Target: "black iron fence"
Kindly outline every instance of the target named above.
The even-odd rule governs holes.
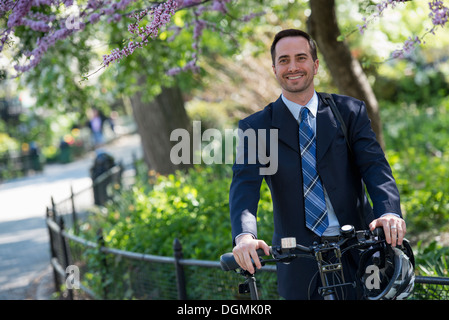
[[[92,187],[74,194],[68,199],[57,204],[53,203],[51,208],[47,208],[47,225],[50,237],[51,257],[51,265],[53,266],[55,286],[63,298],[72,299],[156,299],[168,300],[181,299],[202,300],[225,299],[248,299],[249,295],[239,295],[238,286],[243,280],[241,276],[233,272],[223,272],[218,261],[208,261],[183,258],[182,245],[176,238],[173,243],[173,256],[169,257],[120,250],[106,247],[100,229],[96,241],[88,241],[82,237],[83,225],[78,220],[95,206],[99,191],[103,200],[110,196],[110,188],[117,188],[118,183],[123,185],[123,180],[133,177],[124,175],[123,166],[115,166],[101,177],[97,178]],[[449,298],[449,278],[416,276],[415,289],[411,299],[444,300]],[[276,288],[276,275],[274,266],[265,266],[257,274],[257,283],[260,299],[279,299]]]
[[[31,172],[41,172],[43,169],[43,164],[39,154],[35,153],[29,153],[31,154],[17,155],[10,155],[8,154],[0,155],[0,183],[4,180],[26,176]]]

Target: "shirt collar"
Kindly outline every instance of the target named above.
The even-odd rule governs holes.
[[[318,106],[318,97],[316,91],[314,91],[314,94],[307,104],[304,106],[301,105],[291,101],[287,99],[282,95],[281,96],[283,101],[296,120],[300,119],[299,118],[300,111],[303,107],[307,107],[312,115],[314,116],[312,117],[316,117]]]

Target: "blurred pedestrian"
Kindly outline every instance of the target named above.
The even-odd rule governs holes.
[[[92,108],[92,115],[89,120],[88,125],[88,126],[91,130],[92,134],[93,142],[95,148],[99,147],[103,145],[105,141],[104,136],[104,123],[107,122],[110,124],[112,132],[113,130],[114,132],[114,126],[112,121],[110,118],[106,117],[102,111],[96,108]]]

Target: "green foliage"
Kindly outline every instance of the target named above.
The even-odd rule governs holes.
[[[98,230],[103,236],[105,247],[140,253],[173,257],[173,243],[175,238],[180,239],[184,258],[218,261],[221,254],[232,250],[232,245],[228,195],[232,172],[230,165],[218,165],[197,166],[186,172],[179,171],[172,175],[162,176],[150,172],[149,181],[138,182],[128,190],[116,189],[116,194],[104,210],[91,215],[81,226],[83,237],[93,241],[98,240]],[[132,291],[133,273],[129,260],[123,261],[106,256],[96,250],[89,250],[84,255],[89,267],[85,277],[85,284],[102,297],[115,298],[136,298]],[[258,215],[260,237],[271,238],[273,230],[271,200],[267,185],[263,184],[261,191],[261,198]],[[217,299],[216,293],[205,290],[199,285],[189,284],[189,299]],[[158,279],[173,277],[174,272],[171,268],[159,267],[146,274],[147,281],[158,283]],[[205,277],[214,277],[215,270],[207,269],[189,276],[188,281],[197,284],[203,282]],[[171,299],[169,289],[168,292],[159,292],[151,299]],[[267,287],[275,288],[275,277],[271,277],[264,282]],[[231,292],[230,283],[222,283],[224,294]],[[104,271],[107,264],[109,271]]]
[[[105,101],[105,96],[99,96],[100,92],[94,84],[85,85],[87,84],[80,85],[80,75],[86,72],[89,67],[89,60],[94,56],[89,41],[90,33],[86,31],[78,34],[75,38],[62,41],[57,43],[55,47],[50,47],[48,52],[43,56],[41,61],[35,68],[24,74],[25,85],[31,89],[33,97],[36,98],[35,108],[41,108],[62,114],[67,113],[78,113],[82,118],[86,110],[98,102]]]
[[[2,155],[9,151],[14,150],[18,150],[19,148],[18,141],[12,138],[7,134],[6,133],[0,132],[0,155]]]
[[[229,214],[229,187],[232,173],[230,165],[212,165],[208,166],[197,166],[186,172],[180,171],[168,176],[151,176],[152,188],[140,182],[128,190],[123,190],[114,202],[107,206],[109,212],[102,218],[96,217],[97,221],[86,222],[92,224],[89,228],[94,232],[98,227],[102,228],[106,246],[136,252],[167,256],[173,256],[173,242],[175,238],[179,239],[183,247],[184,257],[189,258],[218,261],[220,255],[232,249],[232,244]],[[261,237],[270,238],[272,234],[271,201],[269,194],[268,187],[264,184],[262,188],[258,217],[261,224]]]
[[[424,246],[421,241],[418,244],[417,254],[415,254],[415,262],[417,273],[423,276],[434,277],[448,277],[449,253],[449,247],[445,247],[438,244],[437,241],[432,241],[429,245]],[[415,283],[415,287],[413,297],[414,299],[437,300],[447,300],[449,296],[446,286],[433,284],[419,284]]]
[[[449,104],[443,100],[438,105],[426,108],[420,108],[413,104],[401,106],[385,104],[382,112],[384,119],[390,119],[385,123],[384,131],[388,150],[387,155],[401,193],[401,200],[408,224],[408,232],[412,238],[421,237],[423,232],[429,232],[433,234],[449,231],[449,226],[447,222],[449,218],[449,186],[446,181],[449,174],[449,151],[448,147],[449,135],[447,128],[449,124]]]
[[[447,277],[449,246],[438,243],[435,239],[444,240],[442,236],[449,233],[449,187],[447,180],[449,173],[449,150],[448,146],[449,134],[447,130],[449,123],[449,103],[444,99],[440,100],[432,99],[430,105],[422,106],[414,104],[402,104],[384,103],[382,111],[384,122],[384,131],[387,147],[387,156],[393,171],[401,196],[401,203],[407,226],[407,236],[417,248],[415,255],[417,274],[425,276],[440,276]],[[445,292],[441,286],[430,286],[426,288],[417,284],[415,298],[420,299],[442,299]]]
[[[444,73],[439,70],[437,65],[425,61],[421,52],[418,49],[408,61],[400,61],[391,64],[391,68],[390,72],[378,75],[374,84],[373,89],[376,95],[379,99],[386,100],[396,103],[405,103],[410,104],[415,103],[425,107],[439,102],[443,98],[447,96],[449,92],[449,84]]]
[[[422,275],[429,276],[433,276],[448,277],[449,255],[449,247],[444,247],[440,245],[435,241],[433,241],[427,246],[423,246],[421,241],[418,244],[418,249],[415,262],[416,263],[418,272]]]

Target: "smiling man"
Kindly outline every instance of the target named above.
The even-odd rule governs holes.
[[[248,130],[257,133],[278,130],[277,155],[269,155],[277,159],[277,172],[269,175],[260,175],[260,167],[270,165],[263,161],[234,163],[229,199],[235,259],[240,266],[251,273],[255,272],[251,259],[253,259],[257,268],[261,267],[256,250],[262,249],[269,255],[269,247],[265,241],[257,238],[257,211],[262,180],[266,181],[272,195],[274,230],[272,245],[279,245],[283,237],[296,237],[297,242],[306,245],[330,240],[339,236],[340,227],[347,224],[354,225],[356,230],[379,227],[384,227],[387,242],[394,246],[402,243],[406,229],[401,214],[399,194],[389,165],[371,127],[364,102],[350,97],[333,94],[333,98],[347,128],[352,154],[349,150],[340,124],[330,109],[315,90],[313,80],[318,71],[319,62],[315,43],[308,34],[300,30],[288,29],[280,32],[275,36],[271,48],[273,71],[282,89],[281,96],[262,110],[240,121],[239,128],[244,132]],[[281,296],[287,299],[322,299],[318,293],[319,281],[316,262],[309,259],[297,259],[289,264],[277,264],[278,289]],[[346,281],[354,281],[358,263],[357,257],[346,256],[343,260]],[[346,286],[342,295],[345,299],[355,299],[361,297],[354,288]],[[239,150],[244,153],[241,157],[250,158],[264,153],[259,150],[256,155],[248,154],[251,149],[244,146],[245,140],[239,142]],[[368,190],[373,206],[368,201],[364,192],[364,183]],[[267,143],[265,153],[271,148]],[[266,136],[262,141],[270,141]]]

